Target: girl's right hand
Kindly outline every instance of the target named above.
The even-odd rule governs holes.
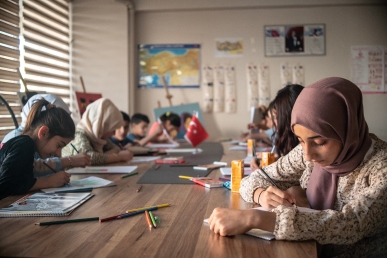
[[[76,167],[84,167],[88,165],[90,165],[91,160],[91,156],[85,153],[82,153],[68,157],[71,159],[71,166]]]
[[[65,172],[66,171],[62,171],[55,173],[48,177],[48,187],[60,187],[69,183],[71,175],[70,174]]]
[[[269,186],[267,189],[263,190],[261,194],[262,188],[257,189],[254,193],[254,201],[258,203],[263,207],[266,209],[270,210],[275,208],[280,205],[284,205],[290,207],[292,207],[295,203],[296,205],[296,199],[294,195],[290,194],[279,189],[273,186]],[[259,196],[259,201],[258,199]]]
[[[121,150],[118,154],[118,155],[120,159],[120,161],[128,161],[132,159],[133,157],[133,153],[131,151],[127,150]]]

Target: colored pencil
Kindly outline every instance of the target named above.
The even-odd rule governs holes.
[[[45,162],[43,162],[44,165],[49,168],[52,172],[56,173],[58,171],[55,170],[51,167]]]
[[[231,179],[230,178],[220,177],[219,176],[219,180],[224,181],[231,181]]]
[[[125,178],[138,174],[138,172],[132,172],[134,173],[127,174],[122,176],[121,178]]]
[[[45,222],[35,223],[35,225],[39,225],[41,226],[48,225],[61,224],[72,223],[88,221],[99,220],[99,217],[93,217],[89,218],[83,218],[70,220],[66,220],[54,221]]]
[[[156,170],[160,168],[160,165],[157,165],[153,168]]]
[[[171,205],[168,203],[164,204],[163,204],[151,206],[139,208],[128,210],[127,209],[126,213],[130,213],[140,211],[148,210],[154,208],[161,208],[168,207]]]
[[[152,224],[149,213],[148,212],[148,211],[143,212],[145,213],[145,214],[146,219],[150,232],[152,228]]]
[[[79,152],[72,143],[70,143],[72,147],[77,153],[78,155],[79,153]]]
[[[137,189],[136,191],[137,193],[140,192],[141,188],[142,190],[142,185],[140,185]]]
[[[191,180],[193,177],[189,176],[187,176],[179,175],[179,178]]]
[[[150,217],[153,227],[156,228],[157,224],[156,226],[156,223],[155,219],[151,211],[148,211],[148,213]]]
[[[139,211],[128,213],[121,214],[105,218],[101,219],[100,218],[100,222],[110,221],[111,220],[120,219],[144,213],[144,210],[140,210],[142,211]],[[156,210],[159,208],[155,207],[153,208],[146,209],[149,210]]]

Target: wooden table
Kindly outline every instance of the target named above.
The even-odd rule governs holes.
[[[57,257],[253,257],[317,257],[316,245],[315,241],[292,242],[288,241],[268,241],[246,235],[240,235],[232,237],[222,237],[210,231],[208,226],[203,224],[203,219],[208,218],[215,207],[230,207],[240,209],[247,209],[254,206],[243,201],[239,194],[233,193],[225,188],[208,189],[198,185],[156,184],[144,185],[140,192],[136,193],[137,186],[135,182],[154,164],[150,163],[139,163],[139,175],[122,179],[120,174],[102,175],[97,175],[116,182],[118,186],[94,189],[95,196],[78,208],[67,218],[71,219],[96,216],[103,218],[122,213],[128,209],[166,203],[171,203],[171,207],[159,209],[153,213],[162,220],[156,229],[149,231],[144,216],[139,215],[119,220],[115,220],[102,223],[94,221],[46,226],[33,225],[38,222],[67,219],[62,217],[44,217],[0,218],[0,256]],[[243,159],[247,153],[243,151],[228,151],[229,145],[224,144],[225,155],[222,160],[229,162],[234,159]],[[0,207],[5,207],[22,196],[12,196],[0,201]],[[221,175],[219,170],[213,170],[210,175],[216,178]],[[76,179],[86,175],[72,175]]]

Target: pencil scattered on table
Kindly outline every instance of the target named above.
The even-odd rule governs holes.
[[[72,143],[70,143],[72,147],[77,153],[78,155],[79,153],[79,152],[76,148]]]
[[[54,221],[45,222],[35,223],[35,225],[41,225],[39,226],[49,225],[60,224],[73,223],[89,221],[99,220],[99,217],[93,217],[89,218],[83,218],[70,220],[66,220]]]
[[[100,222],[103,222],[113,220],[120,219],[133,216],[136,215],[145,213],[144,212],[144,210],[142,210],[138,211],[129,213],[127,213],[116,215],[109,217],[101,219],[100,218]],[[157,207],[153,208],[147,209],[150,210],[157,210]]]
[[[134,173],[127,174],[122,176],[121,178],[126,178],[131,176],[136,175],[139,173],[137,172],[132,172]]]
[[[142,185],[140,185],[137,189],[136,191],[137,193],[141,191],[142,187]]]
[[[193,177],[189,176],[187,176],[179,175],[179,178],[191,180]]]
[[[128,213],[147,210],[154,208],[158,209],[161,208],[168,207],[171,205],[168,203],[165,204],[162,204],[151,206],[139,208],[131,209],[132,210],[127,210],[126,213]]]
[[[155,218],[154,217],[151,211],[148,211],[152,224],[155,229],[157,225],[156,224]]]

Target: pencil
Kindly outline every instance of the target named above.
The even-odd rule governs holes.
[[[66,220],[54,221],[45,222],[35,223],[35,225],[39,225],[41,226],[48,225],[61,224],[72,223],[88,221],[99,220],[99,217],[93,217],[89,218],[83,218],[70,220]]]
[[[191,180],[193,177],[189,176],[187,176],[179,175],[179,178]]]
[[[49,168],[52,172],[56,173],[58,171],[56,171],[45,162],[43,162],[44,165]]]
[[[122,176],[121,178],[125,178],[138,174],[138,172],[132,172],[134,173],[127,174]]]
[[[121,150],[124,150],[124,148],[121,143],[118,143],[118,145],[119,145]]]
[[[163,204],[151,206],[140,208],[139,208],[128,210],[125,212],[128,213],[140,211],[148,210],[153,208],[157,208],[157,209],[159,208],[168,207],[171,205],[168,203],[164,204]]]
[[[153,168],[156,170],[160,168],[160,165],[157,165]]]
[[[220,177],[219,176],[219,180],[224,181],[231,181],[231,179],[230,178]]]
[[[70,143],[72,147],[77,153],[78,155],[79,153],[79,152],[72,143]]]
[[[278,185],[275,183],[273,179],[271,179],[269,175],[261,168],[258,169],[263,173],[263,174],[272,184],[273,185],[279,189],[280,189]]]
[[[110,221],[111,220],[120,219],[144,213],[144,210],[140,210],[142,211],[136,211],[134,212],[121,214],[105,218],[101,219],[100,218],[100,222]],[[155,210],[159,209],[157,207],[153,207],[153,208],[146,209],[149,210]]]
[[[150,217],[153,227],[156,228],[156,222],[154,217],[151,211],[148,211],[148,213]]]
[[[141,188],[142,190],[142,185],[140,185],[137,189],[136,191],[137,193],[140,192]]]
[[[146,219],[150,232],[152,228],[152,224],[149,213],[148,212],[148,211],[143,212],[145,213],[145,214]]]

